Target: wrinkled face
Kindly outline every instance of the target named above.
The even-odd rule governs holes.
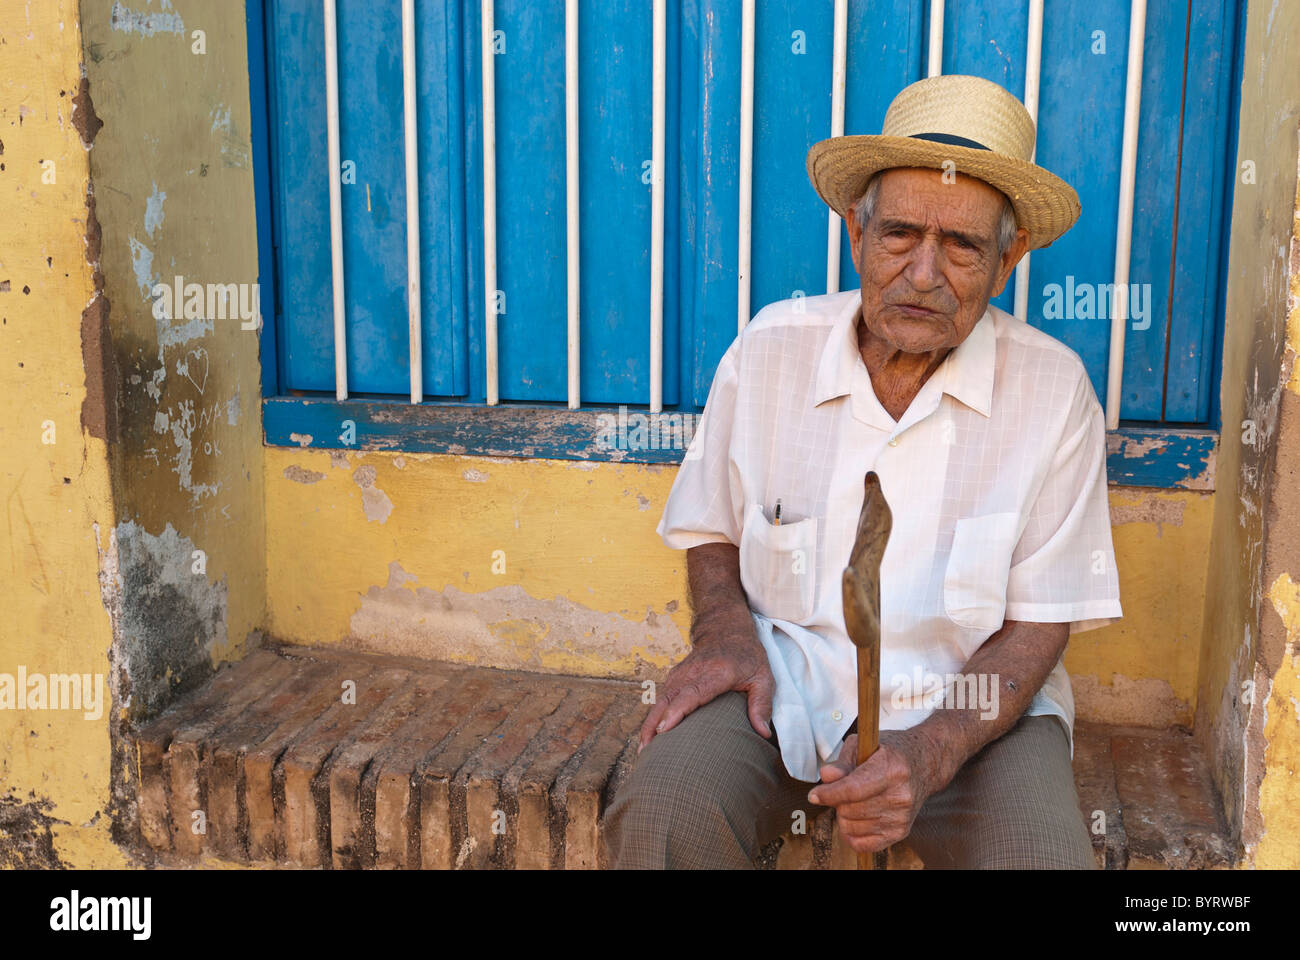
[[[958,173],[956,182],[944,183],[942,170],[899,168],[884,172],[873,216],[866,224],[857,224],[853,210],[846,219],[861,280],[863,320],[871,333],[903,352],[920,353],[954,347],[963,341],[983,315],[992,296],[999,295],[1027,243],[1025,230],[1018,231],[1017,239],[1003,255],[998,255],[996,235],[1004,197],[989,184]]]

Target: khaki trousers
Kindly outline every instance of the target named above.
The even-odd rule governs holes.
[[[638,758],[636,766],[606,813],[604,835],[611,865],[620,869],[666,869],[751,868],[760,848],[789,831],[795,810],[804,810],[809,822],[827,809],[806,801],[812,786],[787,775],[776,743],[761,738],[749,724],[745,695],[730,691],[691,713],[674,729],[656,736]],[[1053,716],[1025,716],[1007,733],[971,758],[948,786],[925,801],[906,842],[930,869],[1096,869],[1096,864],[1075,791],[1065,724]]]

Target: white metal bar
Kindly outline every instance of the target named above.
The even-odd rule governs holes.
[[[651,258],[650,299],[650,412],[655,413],[662,411],[663,317],[664,228],[665,189],[666,85],[666,0],[655,0],[653,7],[653,82],[651,232],[650,254]]]
[[[1114,281],[1111,297],[1111,320],[1106,407],[1106,426],[1109,431],[1119,428],[1123,373],[1125,336],[1128,318],[1128,295],[1135,183],[1146,9],[1146,0],[1131,0],[1131,6],[1120,184],[1119,207],[1117,220]]]
[[[406,201],[407,238],[408,304],[411,403],[420,403],[423,398],[422,369],[421,288],[418,158],[418,132],[416,79],[415,0],[404,0],[402,9]]]
[[[928,53],[928,77],[938,76],[942,74],[943,35],[945,5],[944,0],[931,0],[930,9],[930,27]]]
[[[843,136],[844,124],[847,46],[848,0],[835,0],[832,84],[831,137]],[[839,284],[841,243],[841,218],[832,209],[829,213],[827,247],[827,293],[839,292]]]
[[[565,18],[566,120],[567,284],[568,408],[577,409],[580,404],[580,331],[579,317],[580,271],[579,221],[580,217],[579,192],[578,59],[578,0],[566,0]]]
[[[494,68],[494,0],[481,0],[481,53],[483,136],[483,213],[485,322],[486,404],[494,405],[498,404],[498,338],[496,306],[497,280],[496,224],[495,117]]]
[[[336,392],[337,400],[346,400],[348,395],[345,320],[345,294],[341,203],[341,174],[337,52],[337,17],[335,0],[323,0],[326,79],[330,214],[331,256]]]
[[[1041,67],[1041,51],[1044,5],[1043,0],[1030,0],[1028,24],[1028,38],[1026,60],[1026,75],[1024,104],[1036,128],[1035,143],[1030,161],[1036,157],[1038,113]],[[1014,315],[1023,322],[1027,322],[1031,254],[1027,250],[1016,269],[1014,301]]]
[[[742,7],[742,40],[739,169],[738,312],[737,331],[742,332],[750,318],[750,286],[752,223],[752,166],[755,0],[744,0]]]

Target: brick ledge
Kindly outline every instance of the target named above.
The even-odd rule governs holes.
[[[637,732],[648,709],[635,682],[520,672],[311,647],[268,646],[219,671],[205,686],[179,701],[135,734],[141,845],[160,866],[234,864],[267,867],[439,869],[583,869],[607,867],[600,832],[602,814],[635,760]],[[1092,837],[1099,865],[1107,869],[1230,866],[1232,857],[1203,761],[1187,733],[1083,724],[1076,727],[1075,774],[1081,809],[1089,826],[1104,811],[1106,831]],[[802,836],[786,836],[765,848],[756,864],[767,869],[852,868],[855,859],[826,814]],[[890,851],[890,869],[915,869],[922,865],[904,842]],[[355,702],[344,702],[345,682],[355,689]]]

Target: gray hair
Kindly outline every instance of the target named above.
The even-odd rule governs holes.
[[[999,258],[1014,242],[1018,227],[1013,206],[1010,200],[1005,194],[1001,194],[1003,201],[997,232],[997,247]],[[864,226],[873,216],[880,186],[880,179],[885,170],[880,170],[869,179],[864,192],[854,206],[855,217],[860,226]]]

